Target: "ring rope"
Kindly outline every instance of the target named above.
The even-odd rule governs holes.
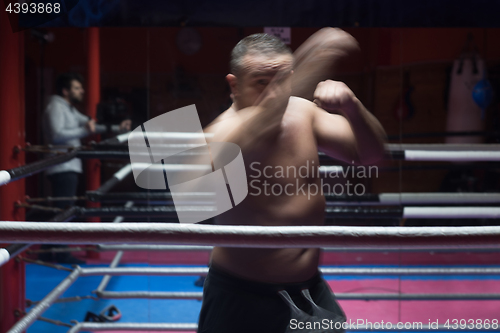
[[[301,248],[308,247],[315,248],[335,246],[346,247],[369,248],[375,246],[419,249],[428,247],[435,248],[500,248],[500,226],[460,227],[354,227],[328,226],[254,226],[179,224],[137,223],[91,223],[17,222],[5,221],[0,223],[0,242],[13,243],[50,243],[79,244],[90,243],[111,244],[115,243],[201,245],[266,248]]]

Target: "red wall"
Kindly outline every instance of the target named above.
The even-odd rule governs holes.
[[[149,68],[149,73],[172,73],[176,66],[182,66],[188,74],[226,74],[228,70],[229,53],[240,38],[251,33],[261,32],[263,28],[197,28],[201,35],[203,43],[199,52],[190,56],[183,55],[176,45],[176,35],[180,28],[101,28],[101,73],[139,73],[146,74]],[[500,60],[500,29],[438,28],[351,28],[347,30],[359,41],[362,52],[340,69],[341,73],[366,72],[372,70],[378,66],[394,66],[429,61],[451,61],[460,54],[468,33],[472,33],[479,52],[487,60]],[[53,69],[55,74],[70,71],[86,72],[86,54],[85,29],[75,28],[54,28],[50,30],[55,36],[55,41],[45,47],[45,67]],[[40,62],[40,45],[31,38],[26,38],[26,59],[37,67]],[[294,50],[317,29],[313,28],[292,28],[292,46]],[[136,84],[145,84],[137,80]],[[49,93],[53,87],[48,87]]]

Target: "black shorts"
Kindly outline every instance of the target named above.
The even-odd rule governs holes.
[[[202,307],[200,314],[198,328],[198,333],[245,333],[326,332],[342,332],[341,323],[345,321],[345,314],[337,302],[329,287],[319,273],[307,281],[299,283],[273,284],[250,281],[236,277],[225,271],[212,265],[205,281]],[[318,307],[308,301],[302,292],[303,289],[308,289],[313,301]],[[290,295],[290,301],[286,301],[284,295]],[[294,308],[292,302],[301,310]]]

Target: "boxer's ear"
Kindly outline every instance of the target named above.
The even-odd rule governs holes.
[[[228,74],[226,77],[226,79],[230,87],[231,91],[231,95],[234,96],[238,95],[237,78],[236,76],[232,74]]]

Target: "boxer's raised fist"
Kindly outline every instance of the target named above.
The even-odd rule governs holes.
[[[356,106],[356,96],[346,84],[342,82],[330,80],[319,82],[314,93],[314,102],[320,107],[329,112],[338,111],[348,115]]]

